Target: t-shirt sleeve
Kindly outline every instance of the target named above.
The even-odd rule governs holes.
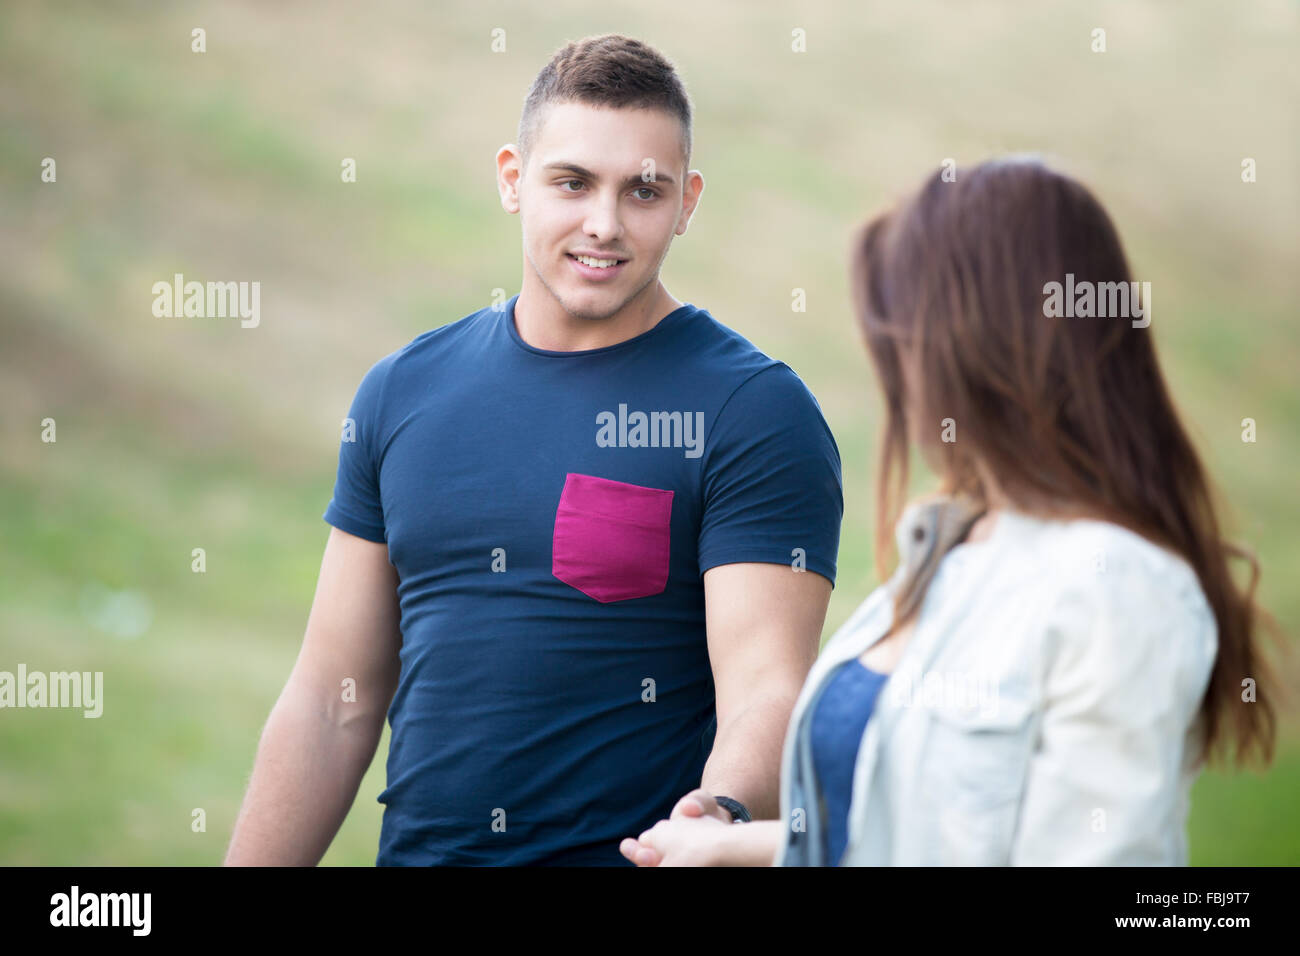
[[[383,385],[392,355],[375,363],[364,377],[356,392],[346,419],[342,421],[337,473],[332,497],[322,516],[326,522],[348,533],[379,543],[387,541],[378,476],[378,462],[380,407]]]
[[[706,439],[703,512],[698,551],[701,574],[713,566],[742,562],[779,563],[820,573],[834,584],[843,502],[839,450],[812,393],[789,367],[780,362],[751,376],[727,399]]]

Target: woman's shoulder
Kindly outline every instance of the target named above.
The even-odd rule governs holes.
[[[1130,656],[1180,648],[1194,657],[1198,669],[1217,652],[1217,628],[1214,615],[1195,571],[1184,557],[1117,523],[1093,517],[1050,519],[1010,512],[1007,536],[1028,566],[1035,569],[1036,591],[1053,629],[1067,639],[1073,634],[1091,643],[1113,638],[1113,652]],[[1170,641],[1172,635],[1184,635],[1185,641]]]
[[[1024,561],[1037,568],[1042,579],[1068,587],[1082,587],[1100,593],[1148,588],[1163,595],[1175,596],[1194,605],[1205,604],[1204,594],[1195,571],[1184,557],[1120,524],[1094,517],[1046,518],[1008,510],[998,519],[1007,523],[1006,535]]]

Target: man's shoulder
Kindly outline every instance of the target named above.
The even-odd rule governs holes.
[[[475,344],[477,335],[483,330],[485,322],[498,313],[490,306],[419,334],[405,344],[383,356],[374,362],[368,375],[388,377],[413,368],[417,375],[424,376],[427,372],[429,364],[455,357],[460,349]]]
[[[460,318],[421,333],[405,345],[391,353],[395,360],[407,360],[424,357],[434,357],[473,341],[473,337],[487,328],[485,324],[501,314],[499,309],[489,306],[470,313]]]
[[[718,320],[706,309],[697,307],[688,328],[693,339],[691,354],[697,361],[716,364],[739,373],[752,374],[757,371],[780,364],[777,360],[763,351],[740,332]]]
[[[780,407],[782,402],[791,401],[820,410],[814,395],[797,373],[785,362],[765,352],[741,333],[721,322],[705,309],[698,309],[692,324],[695,338],[690,351],[698,373],[708,374],[712,381],[725,383],[732,401],[740,399]]]
[[[473,340],[474,331],[485,317],[493,315],[493,309],[488,307],[441,326],[419,334],[406,344],[374,360],[363,376],[357,390],[354,409],[365,409],[372,414],[378,414],[391,400],[395,388],[401,393],[403,385],[429,381],[438,364],[444,362],[456,363],[461,356],[457,347]]]

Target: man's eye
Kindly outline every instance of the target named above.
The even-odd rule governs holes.
[[[651,195],[640,197],[647,201],[658,197],[658,192],[649,187],[638,187],[636,192],[647,192]]]
[[[581,181],[577,180],[569,180],[562,183],[561,186],[563,187],[573,183],[577,183],[580,187],[582,185]],[[565,190],[568,191],[577,191],[575,190]]]

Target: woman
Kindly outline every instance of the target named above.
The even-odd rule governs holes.
[[[1188,791],[1204,760],[1234,750],[1239,762],[1256,749],[1270,762],[1276,724],[1257,636],[1255,560],[1222,539],[1206,475],[1169,398],[1150,337],[1150,296],[1139,297],[1111,219],[1082,185],[1032,159],[985,162],[948,183],[933,175],[914,198],[864,227],[853,254],[854,299],[886,405],[877,507],[877,564],[884,567],[894,527],[900,562],[893,576],[864,602],[824,648],[795,706],[783,753],[780,820],[729,825],[713,816],[709,795],[623,845],[624,855],[641,865],[1185,864]],[[916,445],[940,478],[940,494],[903,509],[910,445]],[[1093,318],[1059,306],[1060,287],[1095,296]],[[1245,557],[1253,573],[1245,590],[1229,574],[1229,558]]]

